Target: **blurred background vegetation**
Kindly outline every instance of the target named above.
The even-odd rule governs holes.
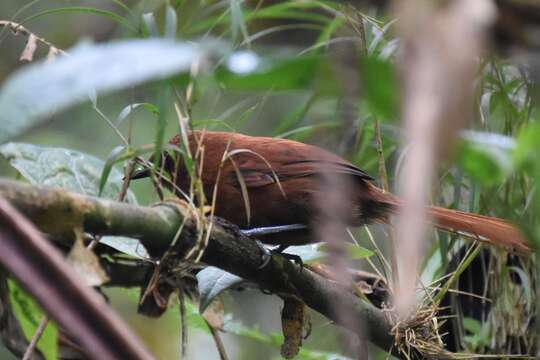
[[[225,1],[81,0],[1,0],[0,20],[13,20],[64,51],[83,42],[106,42],[129,38],[172,37],[182,41],[210,44],[218,58],[198,71],[132,87],[98,98],[97,106],[88,101],[60,113],[14,140],[21,142],[73,149],[106,160],[116,147],[123,144],[104,118],[121,122],[119,128],[134,149],[154,142],[158,120],[156,108],[166,115],[165,139],[178,133],[178,122],[172,103],[163,107],[165,88],[173,88],[184,96],[189,83],[193,92],[186,107],[194,127],[290,138],[322,146],[344,156],[378,179],[378,184],[394,191],[401,164],[399,107],[400,97],[395,62],[400,43],[395,33],[395,21],[386,8],[370,6],[367,2],[229,0]],[[460,139],[453,156],[439,167],[439,179],[431,201],[439,205],[501,217],[519,223],[532,240],[537,240],[540,232],[536,218],[540,208],[535,190],[540,171],[536,159],[540,130],[536,122],[535,52],[522,27],[499,21],[492,35],[493,53],[482,58],[476,86],[475,111]],[[485,353],[531,353],[535,340],[533,329],[536,297],[535,268],[531,260],[516,259],[498,250],[485,250],[491,253],[479,258],[482,263],[464,274],[463,291],[473,291],[470,285],[481,280],[483,297],[499,293],[504,300],[492,304],[492,309],[460,316],[461,337],[454,350]],[[230,330],[222,335],[230,359],[267,359],[279,357],[281,301],[252,289],[228,292],[224,296],[226,313],[230,315]],[[121,289],[104,290],[113,307],[123,315],[160,359],[178,359],[180,326],[179,308],[174,303],[162,318],[155,320],[136,315],[137,291]],[[342,331],[312,312],[314,327],[299,358],[312,359],[333,359],[343,352],[338,340]],[[458,262],[453,254],[466,256],[456,236],[436,232],[423,278],[427,284],[443,275],[450,265]],[[28,65],[19,59],[27,40],[4,27],[0,32],[0,84],[15,71]],[[197,314],[196,306],[189,305],[189,359],[219,358],[210,333]],[[130,185],[140,204],[148,204],[158,200],[149,181],[138,181]],[[6,159],[0,158],[0,176],[17,176]],[[376,240],[383,248],[386,240],[384,228],[372,227]],[[516,15],[510,2],[499,1],[501,15]],[[49,49],[40,44],[34,58],[43,60]],[[367,245],[366,234],[361,228],[356,235]],[[148,103],[128,112],[130,104]],[[531,10],[522,22],[533,21]],[[372,271],[364,259],[358,265]],[[469,306],[453,299],[452,306]],[[90,73],[99,75],[99,69],[87,69]]]

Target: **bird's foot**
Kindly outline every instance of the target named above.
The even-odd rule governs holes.
[[[283,251],[289,246],[287,245],[280,245],[275,249],[273,251],[281,255],[285,258],[293,262],[298,265],[303,269],[304,266],[303,261],[299,255],[286,253]]]
[[[261,251],[261,265],[257,268],[258,270],[262,269],[267,266],[270,262],[272,256],[272,252],[260,241],[259,240],[255,240],[255,242]]]
[[[241,232],[245,235],[252,237],[261,236],[296,230],[305,229],[308,227],[303,224],[290,224],[288,225],[273,226],[265,227],[261,227],[249,229],[242,229]],[[262,263],[258,269],[261,269],[268,265],[271,259],[272,252],[275,252],[279,254],[303,268],[303,262],[300,256],[293,254],[284,253],[283,251],[289,246],[287,245],[279,245],[276,249],[270,250],[263,245],[259,240],[255,240],[257,244],[261,250],[262,256]]]

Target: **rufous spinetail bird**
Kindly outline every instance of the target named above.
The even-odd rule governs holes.
[[[321,208],[324,204],[325,187],[324,173],[344,177],[353,185],[348,190],[347,217],[341,220],[345,225],[356,226],[378,222],[387,223],[390,215],[398,211],[402,203],[400,199],[374,185],[372,177],[348,161],[322,148],[290,140],[267,137],[258,137],[228,132],[206,131],[194,131],[187,134],[191,154],[202,167],[201,177],[205,198],[210,202],[216,189],[214,214],[244,228],[267,228],[271,231],[254,232],[261,241],[284,248],[291,245],[299,245],[317,241],[312,231],[322,213]],[[530,250],[527,240],[517,228],[505,220],[438,207],[430,206],[426,211],[436,227],[451,231],[457,231],[504,248],[526,253]],[[180,190],[188,194],[191,180],[180,154],[163,153],[159,164],[170,180],[161,182],[176,195],[180,196]],[[150,176],[150,169],[145,169],[136,173],[132,179]],[[178,135],[169,140],[171,145],[179,145],[183,138]],[[249,212],[246,208],[246,191],[248,200]]]

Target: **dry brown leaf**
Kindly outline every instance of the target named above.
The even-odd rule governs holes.
[[[296,356],[299,352],[300,346],[302,345],[304,322],[306,317],[305,314],[306,309],[304,303],[295,299],[288,298],[284,300],[284,307],[282,313],[282,329],[284,337],[284,342],[281,347],[281,354],[285,359],[290,359]]]
[[[76,240],[66,259],[68,262],[88,286],[99,286],[110,280],[109,278],[101,266],[97,257],[94,252],[84,246],[82,238],[82,230],[76,230]]]
[[[219,298],[214,299],[210,305],[205,310],[202,315],[208,324],[210,326],[214,329],[222,329],[224,324],[224,305],[222,300],[218,297]]]
[[[19,59],[21,61],[26,61],[31,62],[33,59],[35,52],[37,48],[37,43],[38,39],[34,34],[30,33],[25,47]]]
[[[51,62],[55,60],[60,51],[59,49],[53,46],[51,46],[46,57],[46,61],[49,62]]]

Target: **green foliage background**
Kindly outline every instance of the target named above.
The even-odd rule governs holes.
[[[24,46],[24,39],[4,29],[0,33],[0,129],[2,141],[6,141],[14,123],[27,119],[30,130],[10,135],[8,140],[50,147],[71,149],[103,159],[106,168],[116,166],[108,181],[119,180],[122,163],[135,155],[148,155],[179,130],[173,105],[174,89],[184,97],[187,84],[192,83],[193,96],[187,105],[193,126],[217,130],[230,129],[251,134],[284,137],[313,143],[340,153],[376,177],[381,175],[375,128],[380,125],[383,153],[391,189],[400,168],[399,88],[395,76],[394,56],[400,41],[395,38],[392,20],[370,8],[363,12],[337,2],[315,0],[270,2],[258,7],[255,1],[78,1],[30,1],[4,0],[0,5],[1,17],[15,20],[62,49],[67,49],[87,39],[100,43],[138,38],[175,38],[188,48],[193,43],[200,44],[209,61],[194,77],[189,65],[164,72],[162,63],[168,46],[158,46],[156,52],[149,52],[135,43],[128,44],[134,55],[131,59],[106,53],[104,67],[91,68],[81,63],[77,72],[67,73],[60,69],[56,77],[42,65],[36,65],[33,77],[18,80],[13,72],[34,66],[21,64],[18,58]],[[461,139],[453,157],[441,166],[437,192],[432,201],[440,205],[512,219],[536,242],[540,235],[537,219],[540,203],[534,189],[540,174],[537,158],[540,133],[534,99],[534,89],[522,67],[503,59],[489,57],[482,60],[476,94],[476,111]],[[250,359],[264,351],[269,359],[277,356],[279,347],[279,302],[250,289],[240,293],[226,293],[226,311],[231,314],[224,337],[232,358]],[[156,354],[163,359],[177,358],[179,335],[179,314],[174,305],[161,320],[148,320],[135,314],[136,297],[129,291],[110,288],[107,292],[112,304],[137,330]],[[340,351],[337,340],[338,329],[316,316],[314,330],[299,358],[312,359],[335,359]],[[351,41],[357,58],[350,81],[361,85],[353,94],[354,111],[352,123],[343,113],[344,98],[351,95],[343,81],[343,63],[333,54],[334,44]],[[194,307],[190,305],[189,325],[192,330],[189,358],[216,358],[208,331]],[[447,250],[456,239],[433,233],[434,243],[426,271],[430,279],[436,279],[447,262]],[[131,188],[139,203],[147,204],[157,200],[149,181],[132,183]],[[0,176],[18,176],[7,160],[5,147],[0,162]],[[63,111],[31,113],[45,98]],[[93,189],[99,191],[108,176],[91,175]],[[463,325],[474,335],[484,331],[470,319]],[[67,51],[87,58],[96,51],[89,44],[88,53],[82,48]],[[486,346],[480,337],[470,338],[470,351]],[[87,98],[89,86],[76,81],[91,81],[99,96]],[[114,123],[130,143],[124,144],[108,122]],[[35,57],[43,59],[48,49],[40,45]],[[110,80],[108,65],[123,79]],[[384,244],[384,234],[375,226],[374,234]],[[359,231],[357,237],[366,244],[366,233]],[[139,62],[145,70],[133,71]],[[343,140],[349,137],[354,141],[344,144]],[[35,89],[50,89],[48,94]]]

